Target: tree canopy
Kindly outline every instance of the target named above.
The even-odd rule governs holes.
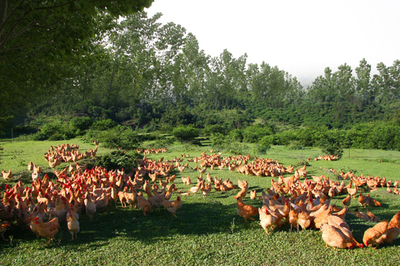
[[[86,1],[80,0],[50,0],[42,1],[20,0],[0,0],[0,117],[4,118],[14,114],[18,114],[18,110],[25,111],[38,99],[57,90],[53,85],[60,79],[71,75],[72,65],[79,65],[82,57],[91,53],[95,47],[95,38],[101,39],[104,32],[112,27],[112,20],[121,16],[141,11],[152,4],[153,0],[119,0],[115,1],[99,0]]]

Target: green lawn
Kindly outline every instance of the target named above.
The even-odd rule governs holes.
[[[115,207],[111,206],[104,212],[96,214],[93,221],[83,214],[80,218],[81,231],[73,242],[65,224],[62,224],[54,242],[50,244],[43,238],[37,239],[30,230],[15,225],[5,234],[7,241],[0,241],[0,265],[168,265],[313,265],[325,265],[329,263],[336,265],[397,265],[400,259],[399,238],[391,245],[385,245],[376,250],[369,248],[346,250],[327,249],[319,231],[291,232],[287,224],[266,235],[257,220],[246,222],[236,214],[236,201],[233,197],[239,191],[219,192],[214,190],[205,198],[199,193],[182,198],[183,205],[175,218],[163,208],[151,211],[146,217],[140,210],[122,209],[119,204]],[[334,180],[339,180],[329,169],[352,171],[359,175],[377,175],[394,180],[400,180],[400,153],[395,151],[355,150],[346,150],[341,160],[332,162],[311,160],[307,169],[309,175],[325,175]],[[12,169],[14,176],[13,183],[20,178],[26,185],[31,181],[26,167],[29,161],[42,166],[45,172],[51,171],[42,155],[51,147],[65,142],[52,141],[30,142],[4,142],[0,144],[3,149],[0,153],[1,169]],[[294,165],[298,168],[303,165],[307,158],[317,157],[321,152],[317,149],[292,150],[275,146],[269,150],[267,154],[256,154],[260,157],[279,160],[285,166]],[[383,187],[371,194],[384,204],[380,207],[373,207],[369,209],[382,219],[390,219],[400,208],[400,196],[389,194]],[[230,178],[236,185],[239,178],[247,180],[251,189],[264,190],[271,185],[271,177],[259,177],[242,175],[237,172],[232,173],[226,168],[222,170],[207,168],[210,175],[224,180]],[[152,159],[172,159],[184,152],[192,157],[199,156],[202,152],[209,154],[212,147],[198,147],[177,144],[168,148],[168,153],[146,156]],[[346,218],[357,240],[361,243],[363,232],[374,224],[359,219],[349,213]],[[194,180],[199,176],[199,172],[187,168],[183,173],[176,172],[177,176],[175,183],[178,189],[185,190],[191,187],[182,184],[180,177],[189,175]],[[80,151],[86,151],[95,145],[83,143],[78,139],[67,142],[80,144]],[[247,197],[244,202],[260,208],[263,202],[258,199],[253,201]],[[350,212],[360,207],[356,199],[351,201]],[[345,194],[331,200],[339,205]],[[254,149],[249,145],[245,151],[252,155]],[[108,151],[100,146],[98,156]],[[228,152],[223,151],[222,156],[229,156]],[[5,183],[2,179],[2,192]],[[177,194],[173,194],[172,199],[175,199]],[[197,164],[189,163],[192,167]]]

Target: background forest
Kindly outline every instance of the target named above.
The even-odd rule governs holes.
[[[211,57],[201,50],[194,34],[186,32],[185,27],[173,23],[163,24],[157,22],[161,13],[149,18],[144,11],[120,19],[107,13],[98,12],[93,21],[90,38],[82,38],[79,47],[70,48],[67,38],[62,45],[42,45],[20,51],[6,48],[11,42],[1,47],[0,54],[1,92],[0,130],[4,139],[30,133],[32,139],[69,139],[77,136],[96,137],[112,146],[133,148],[146,138],[158,139],[161,145],[171,141],[162,134],[172,135],[183,141],[193,141],[198,137],[209,138],[214,146],[226,146],[243,142],[258,143],[259,151],[266,151],[270,145],[286,145],[296,149],[306,146],[322,146],[326,153],[340,153],[343,148],[371,148],[400,150],[400,121],[398,117],[400,89],[400,60],[394,61],[392,66],[385,66],[382,62],[376,66],[377,74],[372,75],[371,65],[363,58],[354,70],[345,63],[335,72],[328,68],[309,86],[303,87],[297,79],[283,70],[264,62],[260,65],[246,62],[246,54],[235,59],[228,50],[223,50],[219,57]],[[76,29],[77,34],[86,29]]]

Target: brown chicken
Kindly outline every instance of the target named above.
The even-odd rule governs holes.
[[[367,229],[364,233],[363,239],[363,243],[367,246],[373,246],[375,243],[376,245],[375,249],[382,243],[387,236],[386,234],[388,226],[388,221],[384,220],[381,222],[377,223],[374,227]]]
[[[368,196],[361,195],[363,194],[361,193],[360,192],[358,199],[359,202],[361,206],[365,207],[369,204],[370,200]]]
[[[58,218],[56,217],[49,221],[45,223],[38,217],[37,216],[34,220],[36,230],[38,235],[49,239],[48,244],[53,239],[55,235],[58,231],[59,224],[58,222]]]
[[[275,226],[277,222],[278,218],[277,216],[270,212],[268,210],[264,204],[263,208],[258,208],[258,210],[260,222],[261,227],[265,230],[266,234],[269,234],[269,229],[273,229]],[[249,218],[253,219],[250,217],[249,217]]]
[[[349,193],[347,197],[343,199],[342,204],[345,206],[349,206],[351,202],[351,196]]]
[[[345,221],[345,220],[335,215],[329,215],[327,219],[327,223],[330,225],[335,227],[341,230],[344,235],[348,238],[348,240],[356,246],[360,248],[363,248],[363,244],[361,244],[358,242],[357,242],[353,236],[349,226]]]
[[[380,219],[375,215],[367,209],[366,208],[366,213],[370,220],[371,221],[376,223],[380,222]]]
[[[250,193],[250,199],[255,200],[257,197],[256,190],[251,190]]]
[[[241,197],[237,198],[237,214],[245,219],[246,223],[248,218],[253,220],[255,219],[249,216],[255,216],[259,213],[258,209],[250,205],[244,204]]]
[[[11,168],[8,172],[4,170],[2,172],[3,179],[7,182],[13,177],[11,170]]]
[[[139,195],[137,195],[136,198],[138,207],[142,210],[145,216],[146,216],[147,213],[150,212],[152,207],[149,201],[144,198],[143,196]]]
[[[161,194],[155,195],[147,188],[146,191],[145,191],[148,197],[147,201],[148,200],[150,202],[152,209],[159,208],[163,205],[163,200],[165,197],[165,192]]]
[[[320,229],[321,229],[322,234],[322,238],[326,244],[326,247],[340,248],[341,249],[346,248],[351,249],[356,245],[349,241],[348,237],[345,236],[341,230],[331,225],[327,224],[323,224]]]
[[[320,229],[323,224],[327,223],[327,218],[332,212],[333,206],[331,205],[329,205],[327,209],[321,212],[316,216],[315,215],[314,222],[315,228]]]
[[[398,237],[399,233],[400,219],[399,221],[400,212],[397,212],[392,218],[389,223],[388,228],[386,233],[386,237],[384,240],[385,243],[391,243]]]
[[[306,211],[301,211],[298,215],[297,224],[301,227],[303,231],[311,226],[312,222],[314,218],[309,215]]]
[[[77,234],[80,230],[80,225],[78,219],[76,219],[75,215],[72,214],[71,211],[70,211],[67,222],[67,226],[69,231],[71,235],[72,236],[71,241],[77,238]]]
[[[176,211],[182,207],[182,202],[180,196],[177,196],[177,199],[174,201],[170,201],[163,198],[162,204],[173,216],[177,217],[176,215]]]
[[[96,205],[92,199],[91,194],[87,191],[85,195],[84,203],[86,215],[87,214],[89,217],[91,221],[93,218],[93,216],[96,212]]]
[[[298,215],[299,213],[293,208],[291,208],[289,212],[289,218],[290,230],[291,232],[294,226],[298,229],[296,230],[299,231],[298,219]]]

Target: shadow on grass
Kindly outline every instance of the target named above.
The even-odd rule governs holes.
[[[105,242],[117,237],[122,237],[134,241],[141,241],[149,244],[155,243],[161,239],[171,237],[177,235],[200,235],[230,232],[233,218],[235,218],[236,224],[240,224],[244,223],[243,218],[237,215],[236,210],[236,202],[228,205],[220,203],[217,198],[214,198],[212,204],[206,203],[183,203],[182,207],[178,210],[175,217],[163,207],[153,210],[145,216],[140,209],[121,208],[118,204],[117,208],[111,206],[105,211],[100,213],[96,213],[92,221],[84,214],[80,214],[80,231],[76,240],[71,241],[71,236],[69,232],[65,221],[60,224],[59,232],[56,235],[52,243],[46,245],[48,240],[44,238],[37,238],[28,227],[22,229],[20,225],[13,224],[6,234],[6,238],[11,235],[14,240],[14,247],[19,242],[39,241],[46,248],[51,248],[55,246],[69,246],[75,248],[80,248],[80,245],[89,246],[100,246],[105,245]],[[4,241],[0,246],[1,247],[9,246],[9,241]],[[239,231],[241,227],[237,226],[235,231]],[[253,217],[257,220],[259,217]]]

